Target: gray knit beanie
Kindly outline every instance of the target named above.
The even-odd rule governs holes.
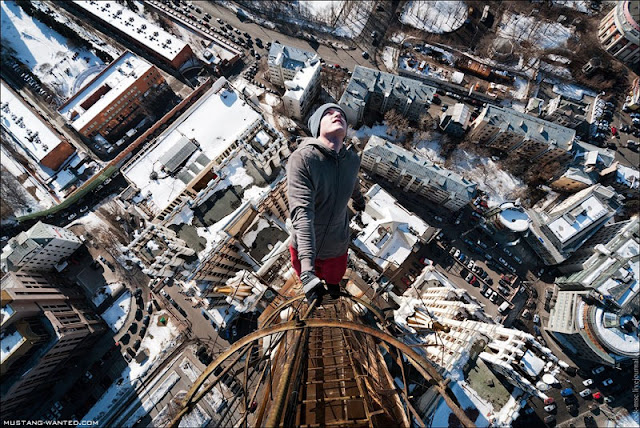
[[[331,108],[337,109],[341,111],[346,119],[346,114],[342,108],[342,107],[337,104],[333,103],[326,103],[318,108],[308,119],[308,126],[309,130],[314,138],[318,138],[321,119],[326,111]]]

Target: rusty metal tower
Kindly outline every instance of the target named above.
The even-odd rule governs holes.
[[[299,426],[304,427],[339,426],[397,427],[424,426],[425,412],[418,409],[418,397],[429,397],[432,404],[441,396],[465,427],[474,426],[457,403],[448,386],[448,381],[442,378],[433,365],[395,335],[395,328],[374,305],[352,296],[342,296],[338,299],[326,299],[321,306],[306,303],[302,295],[286,300],[280,296],[262,313],[260,329],[242,338],[216,357],[192,386],[171,424],[176,427],[184,416],[219,383],[224,382],[234,391],[232,400],[216,421],[220,426],[251,427]],[[409,384],[415,384],[411,393]]]

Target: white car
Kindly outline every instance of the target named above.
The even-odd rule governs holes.
[[[533,322],[536,324],[539,324],[540,322],[540,318],[538,314],[534,314],[533,318]]]
[[[550,413],[554,411],[556,408],[556,404],[554,403],[551,404],[544,407],[544,409],[545,411]]]
[[[459,249],[457,249],[454,254],[454,258],[458,258],[461,252]]]
[[[591,390],[588,388],[580,392],[579,395],[584,398],[590,396],[591,394]]]
[[[168,294],[165,290],[161,290],[160,293],[160,294],[166,298],[168,298]]]
[[[589,386],[593,384],[593,380],[591,379],[587,379],[583,381],[583,385],[585,386]]]

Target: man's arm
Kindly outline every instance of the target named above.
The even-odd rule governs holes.
[[[315,255],[316,249],[314,224],[315,214],[315,192],[310,176],[308,167],[298,152],[294,152],[289,160],[287,177],[288,181],[288,196],[291,221],[296,235],[298,257],[301,263],[301,272],[314,271]]]

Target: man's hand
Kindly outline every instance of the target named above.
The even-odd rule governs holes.
[[[323,284],[321,280],[311,271],[305,271],[300,275],[300,279],[302,283],[303,287],[303,291],[309,303],[322,297],[323,288]]]

